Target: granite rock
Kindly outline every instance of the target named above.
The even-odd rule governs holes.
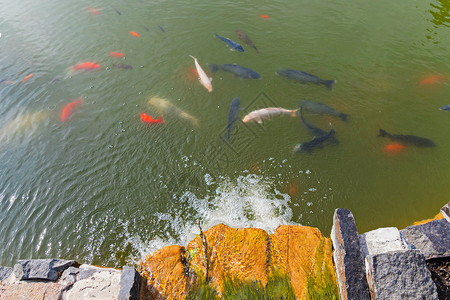
[[[450,222],[450,200],[446,205],[442,207],[440,211],[441,213],[448,222]]]
[[[36,279],[54,281],[58,280],[61,273],[66,269],[71,266],[75,266],[80,265],[75,261],[71,260],[49,259],[32,259],[28,260],[20,260],[14,267],[14,271],[15,275],[18,280],[31,280]]]
[[[369,289],[367,283],[364,262],[360,248],[359,238],[354,218],[350,210],[339,208],[335,210],[333,221],[333,225],[331,233],[331,237],[335,251],[333,255],[336,268],[335,270],[339,285],[340,298],[343,300],[350,299],[361,300],[370,299]]]
[[[120,289],[118,299],[121,300],[138,300],[139,298],[141,275],[137,272],[135,268],[127,266],[123,266],[120,282]]]
[[[445,219],[440,219],[423,224],[410,226],[400,231],[405,238],[408,244],[412,245],[416,249],[421,250],[426,259],[445,257],[450,256],[450,223]]]
[[[389,251],[404,250],[408,250],[409,248],[405,240],[401,235],[399,230],[395,227],[389,227],[387,228],[381,228],[374,230],[368,232],[360,235],[359,238],[362,253],[364,258],[365,256],[379,254],[384,253]]]
[[[422,299],[433,300],[438,298],[436,287],[431,277],[431,273],[427,268],[425,258],[419,250],[403,250],[399,251],[394,251],[373,255],[366,256],[366,261],[367,277],[371,293],[372,299],[383,300]]]
[[[9,267],[0,267],[0,283],[4,282],[12,273],[13,272],[13,268]]]
[[[79,271],[78,278],[71,288],[63,293],[62,299],[67,300],[89,299],[110,300],[117,299],[119,295],[121,271],[116,269],[97,267],[84,264],[80,266]]]

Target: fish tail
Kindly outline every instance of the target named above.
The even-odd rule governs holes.
[[[347,122],[348,120],[348,114],[342,113],[340,115],[339,113],[339,118],[343,119],[342,120]]]
[[[197,60],[196,58],[191,55],[189,55],[194,61]]]
[[[218,65],[214,64],[208,64],[206,65],[210,68],[211,72],[215,72],[219,70],[219,69]]]
[[[385,130],[382,129],[379,129],[379,135],[377,136],[383,136],[381,137],[385,136],[389,136],[389,132],[388,134]]]
[[[253,46],[253,47],[258,54],[259,54],[259,50],[255,47],[257,46]]]
[[[330,90],[332,90],[332,86],[335,82],[336,84],[336,80],[325,80],[324,83],[326,87]]]

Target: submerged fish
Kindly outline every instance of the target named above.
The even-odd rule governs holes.
[[[211,72],[215,72],[219,70],[227,71],[232,73],[237,76],[247,79],[261,79],[261,78],[260,74],[253,70],[239,65],[233,64],[226,64],[220,65],[212,64],[208,64],[208,66],[211,70]]]
[[[117,68],[126,69],[132,69],[132,66],[130,65],[125,64],[121,63],[117,63],[119,64],[113,64],[112,66]]]
[[[141,117],[142,122],[149,124],[161,124],[165,123],[161,116],[157,119],[155,119],[145,113],[141,113],[140,117]]]
[[[384,152],[393,153],[399,153],[405,150],[407,148],[404,145],[395,143],[391,143],[387,145],[383,148]]]
[[[165,33],[165,32],[164,28],[159,25],[157,26],[160,28],[161,32]]]
[[[267,15],[259,15],[258,17],[265,19],[271,18]]]
[[[440,107],[440,110],[445,111],[450,111],[450,104],[448,105],[447,105]]]
[[[67,104],[63,109],[61,115],[61,120],[62,122],[66,122],[72,114],[74,109],[83,104],[84,102],[82,98],[80,98]]]
[[[41,121],[49,117],[49,112],[38,111],[36,112],[23,114],[18,116],[12,120],[6,123],[4,126],[0,127],[0,141],[8,140],[14,138],[18,135],[31,128],[38,125],[40,121]]]
[[[421,80],[420,83],[422,85],[429,85],[433,84],[442,83],[448,80],[447,77],[448,76],[440,75],[431,75],[433,76],[429,76]]]
[[[27,81],[29,81],[27,80],[34,76],[34,74],[30,74],[26,76],[22,81],[22,83],[25,83]]]
[[[191,115],[190,115],[177,107],[171,103],[167,100],[160,98],[156,97],[152,97],[149,101],[149,105],[150,104],[156,108],[160,114],[166,114],[166,113],[175,115],[177,117],[187,120],[193,124],[193,125],[198,127],[199,125],[198,119]]]
[[[324,80],[316,76],[303,71],[299,71],[291,69],[284,69],[277,71],[278,76],[279,75],[298,82],[302,84],[311,83],[318,85],[322,85],[326,86],[329,90],[332,90],[332,85],[337,81],[333,80]]]
[[[258,49],[256,47],[252,41],[248,36],[246,33],[239,29],[236,29],[235,31],[237,35],[243,42],[252,47],[256,50],[257,53],[259,53]]]
[[[231,130],[234,123],[237,119],[239,113],[240,107],[240,102],[239,98],[234,98],[231,103],[228,115],[227,131],[225,136],[225,140],[229,142]]]
[[[119,15],[121,15],[121,12],[115,8],[113,7],[112,7],[115,12]]]
[[[97,9],[92,7],[88,7],[87,10],[91,15],[99,15],[100,13]]]
[[[109,56],[114,57],[123,58],[125,56],[124,53],[118,52],[109,52]]]
[[[348,115],[344,113],[336,111],[331,107],[325,104],[313,101],[303,100],[299,100],[301,101],[298,101],[299,106],[304,107],[302,108],[306,110],[314,113],[332,115],[330,116],[338,117],[345,121],[347,121],[348,117]]]
[[[129,34],[136,37],[140,37],[140,36],[137,32],[131,31],[129,31]]]
[[[244,52],[244,48],[239,44],[233,41],[232,40],[222,36],[216,34],[214,35],[217,39],[218,38],[224,42],[229,46],[231,50],[236,50],[240,52]]]
[[[198,72],[200,81],[203,86],[210,92],[214,91],[213,90],[211,82],[211,80],[206,74],[199,64],[196,58],[191,55],[189,56],[194,60],[197,72]]]
[[[405,145],[413,145],[419,147],[432,147],[436,146],[434,142],[429,139],[412,135],[390,134],[381,128],[379,131],[379,136],[383,137],[387,137],[394,141],[401,143]]]
[[[83,62],[85,63],[78,64],[72,67],[73,72],[74,71],[83,70],[93,70],[97,69],[101,67],[99,64],[91,62]]]
[[[295,118],[296,115],[298,110],[290,110],[282,108],[270,107],[253,111],[248,114],[243,118],[243,122],[245,123],[250,122],[256,122],[260,124],[262,123],[262,119],[272,119],[273,116],[283,115],[284,114],[288,114]]]
[[[328,133],[328,132],[309,123],[304,119],[302,110],[302,106],[300,106],[299,111],[299,115],[301,122],[308,130],[314,137],[318,137],[329,134]],[[336,143],[338,142],[336,138],[333,135],[332,140],[332,141]]]
[[[303,152],[312,152],[313,149],[317,147],[321,146],[327,141],[331,140],[335,133],[335,131],[332,127],[330,122],[330,133],[329,131],[326,135],[318,136],[320,137],[315,136],[312,140],[304,143],[298,144],[294,147],[294,151],[298,153]]]

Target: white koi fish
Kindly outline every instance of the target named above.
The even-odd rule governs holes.
[[[189,55],[195,62],[197,73],[198,71],[200,81],[205,88],[210,92],[214,91],[213,90],[211,82],[211,80],[204,71],[199,64],[196,58],[191,55]]]
[[[294,117],[297,115],[298,108],[297,110],[290,110],[282,108],[270,107],[268,108],[267,108],[256,110],[248,114],[243,118],[243,122],[245,123],[250,122],[256,122],[260,124],[262,123],[262,119],[270,119],[274,116],[282,115],[284,114],[288,114]]]

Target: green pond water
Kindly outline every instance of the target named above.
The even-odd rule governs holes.
[[[272,231],[280,224],[299,224],[317,227],[329,237],[334,209],[344,206],[353,212],[360,233],[384,226],[404,227],[417,220],[434,216],[447,201],[450,190],[450,114],[438,108],[450,103],[449,36],[449,2],[441,1],[237,1],[112,1],[0,0],[0,256],[0,265],[13,265],[17,259],[58,257],[115,267],[138,262],[143,256],[169,244],[185,244],[198,233],[197,220],[201,221],[204,230],[218,223],[236,227],[252,226]],[[236,122],[230,143],[223,141],[231,100],[236,97],[241,101],[240,119],[252,110],[273,106],[297,110],[297,100],[310,100],[325,103],[349,115],[348,123],[333,117],[304,112],[305,119],[326,131],[331,121],[339,143],[327,145],[310,153],[293,153],[294,146],[313,138],[296,117],[287,116],[276,117],[261,124]],[[383,151],[390,140],[377,136],[380,128],[396,134],[411,134],[431,139],[438,145],[433,148],[408,147],[398,154]],[[332,91],[322,86],[294,82],[275,74],[278,69],[297,69],[327,79],[338,80]],[[236,63],[261,73],[262,80],[244,80],[225,72],[211,73],[206,65]],[[198,120],[198,126],[172,109],[163,113],[148,102],[153,97],[162,98]],[[197,57],[201,66],[212,78],[213,92],[209,93],[196,78],[194,62],[189,55]],[[246,52],[231,51],[214,34],[225,36],[243,45]],[[81,97],[84,103],[74,108],[66,122],[60,121],[63,107]],[[165,119],[165,124],[146,125],[140,119],[141,112]],[[246,32],[261,53],[241,42],[235,34],[236,28]],[[95,62],[101,67],[88,71],[73,71],[71,67],[84,62]],[[110,57],[112,51],[124,53],[124,58]],[[129,69],[119,68],[118,64],[130,65]]]

